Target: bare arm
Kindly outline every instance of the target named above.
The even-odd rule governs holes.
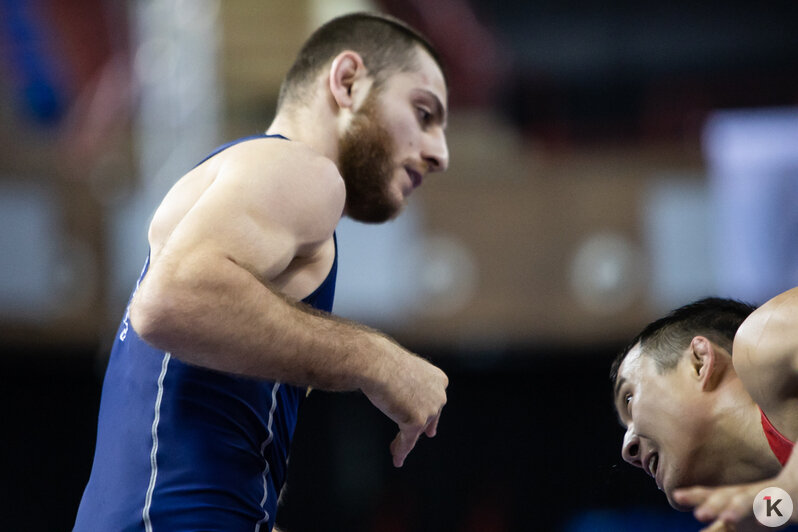
[[[773,415],[788,402],[798,400],[796,389],[798,382],[798,288],[794,288],[773,298],[752,313],[741,325],[735,337],[733,352],[733,360],[735,369],[753,398],[761,407]],[[798,423],[791,429],[793,437],[798,437]]]
[[[131,307],[131,324],[146,341],[189,363],[221,371],[336,391],[357,389],[367,384],[374,365],[367,355],[388,341],[384,337],[361,326],[332,318],[283,296],[262,282],[221,250],[199,250],[186,257],[181,257],[179,265],[166,265],[162,262],[147,275]]]
[[[150,233],[156,235],[150,269],[131,304],[130,323],[144,340],[191,364],[227,372],[331,390],[362,390],[372,402],[401,427],[392,449],[396,465],[400,465],[423,431],[432,436],[445,398],[446,376],[437,368],[409,352],[384,335],[366,327],[320,313],[295,301],[304,295],[303,284],[294,281],[308,275],[321,281],[329,268],[331,236],[343,208],[343,184],[330,161],[285,156],[282,144],[280,153],[269,153],[268,148],[248,146],[221,160],[217,176],[185,213],[176,216],[170,209],[170,194],[156,214]]]

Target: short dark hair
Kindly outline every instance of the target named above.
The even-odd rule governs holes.
[[[426,51],[443,71],[441,59],[431,43],[419,32],[400,20],[385,14],[360,12],[345,15],[335,18],[318,28],[306,41],[288,72],[281,86],[277,106],[278,110],[287,99],[291,98],[318,74],[319,70],[341,52],[350,49],[360,54],[366,67],[374,77],[376,86],[380,85],[390,73],[411,70],[418,67],[417,54],[418,47]]]
[[[621,364],[633,347],[639,343],[643,354],[653,357],[658,371],[662,373],[675,368],[681,358],[682,352],[687,348],[694,337],[700,335],[706,337],[731,353],[734,337],[738,328],[756,307],[740,301],[722,298],[705,298],[674,310],[666,316],[647,325],[613,361],[610,372],[610,379],[614,385]]]

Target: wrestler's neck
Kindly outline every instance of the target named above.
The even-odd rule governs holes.
[[[722,448],[717,450],[727,456],[734,456],[733,465],[724,472],[723,483],[754,481],[770,476],[774,476],[780,471],[781,467],[771,450],[762,428],[759,408],[746,391],[739,379],[726,383],[727,388],[716,404],[714,409],[715,425],[720,438]]]
[[[280,134],[294,141],[303,143],[319,154],[332,160],[337,166],[339,147],[339,140],[349,117],[333,106],[321,98],[317,98],[305,106],[287,106],[277,114],[266,132],[268,134]]]

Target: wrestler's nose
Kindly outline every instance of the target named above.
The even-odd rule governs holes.
[[[641,450],[640,439],[634,431],[632,424],[627,429],[623,440],[622,449],[622,455],[624,460],[630,464],[640,468],[642,468]]]

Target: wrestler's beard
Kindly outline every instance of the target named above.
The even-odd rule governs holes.
[[[345,183],[346,191],[346,215],[355,220],[367,223],[380,223],[390,220],[399,214],[403,205],[391,195],[390,186],[394,171],[393,156],[387,131],[381,126],[375,103],[377,99],[370,95],[352,119],[348,129],[342,137],[339,148],[339,170]]]

